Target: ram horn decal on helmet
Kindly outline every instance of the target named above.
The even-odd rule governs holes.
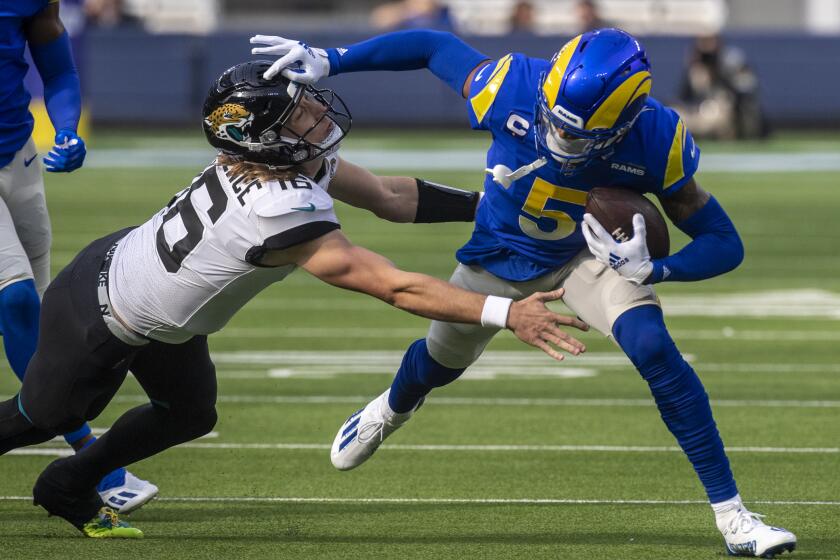
[[[632,127],[645,105],[651,88],[650,66],[644,50],[637,40],[622,30],[609,28],[591,31],[578,36],[565,44],[552,60],[550,69],[541,76],[535,113],[536,143],[542,156],[552,158],[567,169],[578,169],[597,158],[609,156],[615,146]]]

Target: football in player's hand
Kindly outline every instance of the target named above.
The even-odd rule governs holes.
[[[646,239],[649,252],[652,258],[662,258],[669,255],[670,243],[667,225],[662,215],[653,203],[644,196],[630,189],[610,187],[596,187],[588,193],[585,210],[594,216],[616,241],[622,242],[631,239],[634,235],[632,223],[633,214],[640,213],[645,219],[647,235]]]

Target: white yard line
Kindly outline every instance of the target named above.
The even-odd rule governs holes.
[[[255,379],[301,377],[312,378],[330,378],[343,375],[394,375],[403,357],[403,351],[238,351],[213,353],[213,359],[219,367],[218,378],[225,379],[229,367],[232,379]],[[485,353],[461,376],[462,380],[491,379],[499,377],[540,378],[548,377],[561,378],[594,377],[600,370],[616,368],[624,370],[633,368],[628,358],[621,352],[592,352],[576,357],[569,357],[560,364],[537,351],[494,351]],[[840,364],[832,363],[699,363],[695,355],[685,354],[686,360],[694,364],[698,372],[777,374],[840,373]]]
[[[426,405],[465,406],[528,406],[551,407],[653,407],[654,403],[652,399],[590,398],[481,398],[459,397],[432,397],[426,399]],[[220,395],[217,402],[233,404],[337,404],[360,405],[367,403],[371,399],[371,395],[340,396],[326,395],[279,396],[257,395]],[[840,408],[840,400],[780,400],[712,399],[711,404],[715,407],[755,408]],[[113,402],[124,403],[148,402],[148,397],[141,395],[117,395]]]
[[[426,336],[428,326],[408,327],[363,327],[357,326],[350,329],[343,327],[276,327],[230,327],[212,335],[215,338],[225,338],[242,339],[249,338],[272,339],[329,339],[333,338],[348,339],[401,339],[407,342],[414,338]],[[722,327],[718,329],[674,329],[669,331],[674,338],[683,340],[744,341],[767,342],[801,341],[810,342],[840,342],[840,328],[836,330],[744,330],[731,327]]]
[[[776,317],[818,317],[830,319],[840,319],[840,294],[831,291],[818,289],[794,289],[694,295],[669,295],[661,297],[666,316],[749,317],[759,318]],[[383,303],[372,300],[329,298],[304,298],[296,299],[277,297],[270,297],[245,308],[248,312],[274,312],[280,310],[341,311],[347,310],[376,312],[385,308]],[[295,336],[294,332],[290,332],[285,336]],[[390,336],[385,331],[382,336]]]
[[[682,453],[681,447],[673,446],[630,446],[608,445],[519,445],[499,444],[477,445],[435,444],[396,445],[384,444],[381,448],[396,451],[443,452],[552,452],[556,453],[581,452],[606,453]],[[317,443],[184,443],[172,449],[217,450],[231,450],[326,451],[331,448],[331,444]],[[728,453],[767,454],[804,454],[831,455],[840,454],[840,448],[834,447],[799,448],[790,447],[748,446],[731,446],[726,448]],[[56,448],[34,447],[12,450],[9,455],[56,455],[65,456],[71,454],[67,448]]]
[[[408,341],[414,338],[425,336],[428,330],[428,326],[408,327],[366,327],[356,326],[351,329],[344,327],[276,327],[231,327],[214,334],[213,338],[228,338],[239,339],[250,338],[273,339],[329,339],[333,338],[348,339],[399,339]],[[699,340],[751,342],[783,342],[787,341],[808,342],[840,342],[840,327],[835,330],[771,330],[737,329],[730,326],[724,326],[717,329],[674,329],[668,330],[674,338],[682,340]]]
[[[268,496],[260,497],[252,496],[242,497],[232,496],[228,497],[216,496],[185,496],[183,497],[157,497],[155,502],[211,503],[276,503],[331,504],[463,504],[508,505],[686,505],[709,504],[704,500],[653,500],[631,499],[585,499],[563,498],[396,498],[356,498],[324,497],[274,497]],[[785,500],[750,500],[749,504],[772,505],[832,506],[840,506],[840,501],[807,500],[803,501]],[[31,496],[0,496],[0,501],[32,501]]]

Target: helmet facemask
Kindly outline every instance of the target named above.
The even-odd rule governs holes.
[[[348,108],[338,94],[328,89],[317,89],[311,86],[304,86],[290,83],[290,90],[294,87],[298,90],[293,97],[294,101],[289,110],[259,134],[259,149],[266,157],[271,157],[271,152],[282,154],[289,160],[289,167],[332,154],[339,149],[341,141],[349,131],[352,122]],[[305,100],[321,105],[325,109],[320,117],[304,131],[296,131],[290,125],[296,111]],[[323,127],[325,122],[328,127],[326,135],[318,139],[318,130]]]
[[[537,148],[560,164],[565,172],[585,167],[598,158],[607,156],[612,153],[613,147],[630,129],[635,120],[614,129],[603,129],[589,130],[571,123],[569,117],[556,105],[552,111],[540,87],[536,111],[537,117],[535,125]]]
[[[204,105],[204,131],[209,143],[223,153],[241,160],[265,164],[274,168],[287,169],[334,153],[350,129],[352,120],[347,106],[337,94],[328,89],[317,89],[310,85],[299,84],[279,75],[270,81],[263,78],[264,71],[272,64],[268,61],[255,61],[240,64],[229,69],[218,79],[210,91]]]
[[[559,162],[564,173],[580,169],[599,159],[610,157],[616,145],[630,130],[643,110],[651,88],[650,66],[643,48],[632,36],[618,29],[606,28],[583,33],[566,43],[551,61],[549,69],[540,76],[535,112],[535,126],[537,150],[547,159]]]

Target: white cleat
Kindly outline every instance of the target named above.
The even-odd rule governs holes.
[[[353,414],[343,423],[334,440],[331,451],[331,460],[334,467],[340,470],[350,470],[360,465],[372,456],[386,438],[408,420],[413,413],[421,406],[422,400],[413,410],[406,413],[395,413],[388,404],[389,388],[381,395]]]
[[[793,552],[796,547],[797,540],[794,534],[782,528],[771,527],[762,522],[760,515],[741,508],[733,516],[721,531],[724,537],[727,551],[730,556],[741,556],[767,558],[772,558],[786,551]]]
[[[138,509],[156,497],[159,491],[157,486],[147,481],[138,478],[126,470],[121,484],[109,488],[104,490],[99,490],[99,494],[104,504],[122,514],[128,514]]]

